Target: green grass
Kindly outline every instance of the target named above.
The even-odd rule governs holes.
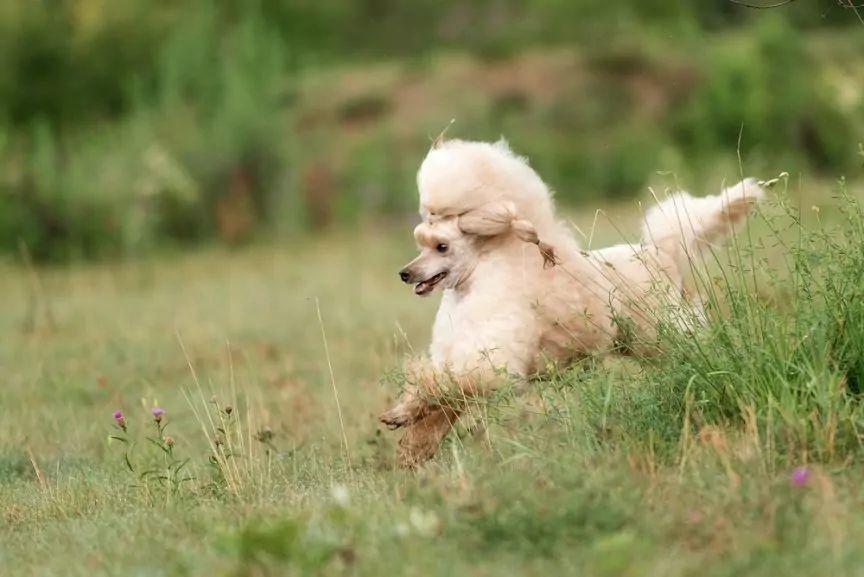
[[[541,381],[526,394],[497,393],[450,437],[435,460],[416,473],[394,469],[395,435],[378,429],[375,418],[397,391],[382,381],[406,356],[426,345],[436,301],[418,299],[396,279],[396,271],[413,253],[408,224],[233,251],[218,249],[117,264],[94,264],[31,270],[8,265],[0,271],[0,407],[0,565],[17,575],[453,575],[689,575],[860,574],[864,558],[858,398],[850,389],[861,344],[859,263],[864,253],[860,211],[851,198],[838,199],[849,217],[826,207],[800,224],[776,202],[742,234],[709,270],[727,275],[711,282],[717,311],[709,328],[695,337],[669,335],[666,354],[649,363],[594,358]],[[148,467],[164,468],[162,453],[142,438],[153,431],[150,407],[164,406],[175,455],[191,459],[184,469],[195,477],[172,492],[137,475]],[[137,474],[128,472],[119,441],[108,442],[117,407],[126,413]],[[803,487],[790,484],[791,468],[807,463],[812,473]],[[614,227],[601,221],[596,239],[615,239]],[[628,231],[638,211],[629,205],[621,224]],[[274,449],[254,439],[269,427]],[[574,215],[581,229],[590,228],[592,214]],[[336,406],[328,363],[338,392],[342,417]]]

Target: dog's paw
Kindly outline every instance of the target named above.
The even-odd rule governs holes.
[[[378,417],[379,421],[392,430],[413,424],[421,417],[421,408],[414,404],[400,403],[400,404],[385,412]]]
[[[442,440],[447,434],[458,417],[458,413],[452,409],[438,406],[433,406],[420,420],[406,428],[404,436],[399,441],[397,453],[397,460],[400,467],[412,469],[420,466],[432,458],[437,451]]]

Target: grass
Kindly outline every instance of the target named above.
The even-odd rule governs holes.
[[[417,473],[393,469],[394,435],[378,429],[375,418],[397,391],[381,379],[426,343],[436,302],[414,297],[396,278],[397,267],[413,255],[407,224],[229,251],[220,248],[122,263],[32,269],[7,265],[0,272],[0,369],[4,378],[0,393],[0,563],[18,575],[289,575],[472,574],[697,575],[860,574],[864,553],[858,538],[863,528],[858,399],[851,385],[863,338],[855,332],[862,251],[861,214],[853,198],[836,198],[847,214],[827,207],[796,224],[799,214],[776,203],[743,234],[694,280],[713,287],[713,321],[703,334],[667,337],[667,354],[652,362],[594,358],[544,379],[524,395],[497,394],[451,436],[435,460]],[[172,458],[191,458],[183,470],[195,478],[170,491],[156,479],[170,461],[143,437],[154,430],[150,408],[165,407]],[[126,416],[136,474],[128,471],[111,414],[120,407]],[[617,238],[615,227],[600,221],[594,243]],[[792,468],[807,465],[810,475],[801,487],[789,481]],[[627,206],[619,228],[630,231],[637,210]],[[587,231],[594,215],[576,214],[574,222]],[[151,479],[139,477],[147,466],[158,473]]]

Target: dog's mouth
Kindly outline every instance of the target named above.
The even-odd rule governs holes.
[[[415,285],[414,290],[415,294],[421,296],[425,296],[432,292],[436,285],[442,281],[448,274],[447,270],[435,275],[430,278],[420,282]]]

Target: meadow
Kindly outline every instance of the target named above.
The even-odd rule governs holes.
[[[708,300],[711,323],[697,334],[667,334],[664,355],[651,359],[592,358],[542,377],[524,395],[506,390],[479,401],[434,461],[416,472],[398,469],[393,458],[395,435],[380,428],[375,418],[398,391],[398,366],[426,344],[436,299],[417,299],[394,273],[413,253],[408,222],[235,249],[215,248],[123,263],[4,268],[0,277],[4,417],[0,423],[0,561],[9,575],[250,575],[502,574],[685,575],[861,574],[862,531],[860,365],[864,216],[845,185],[825,182],[817,195],[782,181],[751,224],[693,274]],[[596,247],[636,230],[639,207],[628,201],[596,216],[589,210],[568,215]],[[811,210],[812,198],[833,198]]]
[[[799,0],[761,11],[727,0],[330,0],[325,2],[268,0],[11,0],[0,7],[0,576],[546,575],[630,576],[864,575],[861,393],[864,380],[863,23],[861,7],[845,0]],[[586,248],[636,240],[645,204],[681,186],[701,196],[748,175],[777,180],[767,201],[728,244],[708,250],[692,268],[689,288],[706,302],[706,325],[686,334],[661,325],[657,356],[598,355],[537,375],[524,392],[515,383],[473,403],[436,458],[417,470],[398,469],[394,455],[399,434],[382,429],[376,418],[400,394],[402,364],[425,350],[438,298],[418,299],[396,273],[415,254],[416,170],[430,143],[447,126],[451,136],[492,141],[504,135],[554,189],[558,207]]]

